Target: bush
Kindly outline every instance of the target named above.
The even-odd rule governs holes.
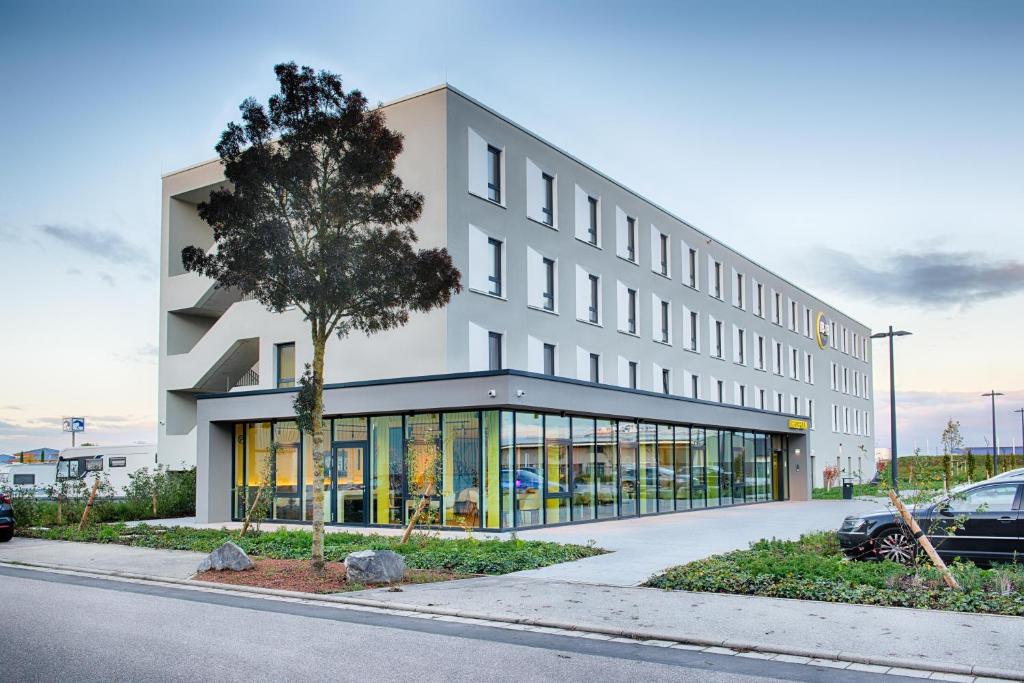
[[[876,562],[854,562],[843,557],[834,532],[819,532],[803,536],[797,541],[762,540],[752,544],[750,550],[736,551],[675,567],[650,580],[647,585],[665,589],[740,594],[825,601],[1024,616],[1024,595],[1019,591],[1024,584],[1024,566],[1004,566],[983,570],[973,564],[953,563],[951,569],[961,585],[961,590],[951,590],[945,587],[939,572],[932,567],[910,567],[888,561]]]

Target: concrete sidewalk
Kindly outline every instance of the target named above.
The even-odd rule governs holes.
[[[579,630],[589,630],[587,626],[661,633],[680,640],[744,642],[767,649],[778,648],[847,654],[855,657],[912,660],[926,668],[934,664],[971,665],[1019,672],[1024,679],[1024,618],[703,593],[672,592],[646,588],[627,588],[505,576],[406,586],[400,594],[379,589],[349,594],[364,599],[478,613],[512,619],[538,619],[575,624]]]
[[[197,566],[205,554],[184,551],[142,548],[111,544],[81,543],[16,537],[9,542],[0,544],[0,561],[30,565],[34,564],[66,567],[85,571],[97,570],[145,575],[156,578],[187,579],[194,575]]]

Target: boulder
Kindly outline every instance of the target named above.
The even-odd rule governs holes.
[[[253,568],[253,563],[244,551],[235,543],[228,541],[216,549],[200,562],[197,571],[202,572],[210,570],[220,571],[225,570],[241,571]]]
[[[355,583],[378,584],[400,582],[404,576],[406,567],[404,557],[394,552],[386,550],[364,550],[351,553],[344,560],[346,571],[347,580]]]

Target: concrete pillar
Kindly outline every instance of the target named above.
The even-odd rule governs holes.
[[[197,477],[196,514],[198,523],[217,523],[231,521],[231,479],[233,448],[233,436],[232,425],[204,420],[201,409],[197,426]]]
[[[810,439],[809,434],[791,434],[789,436],[789,494],[790,500],[809,500],[811,496],[811,467],[809,455],[810,451]]]

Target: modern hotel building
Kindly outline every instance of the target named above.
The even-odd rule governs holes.
[[[212,231],[197,215],[197,204],[225,181],[218,160],[199,164],[163,177],[159,398],[161,456],[198,462],[198,517],[214,523],[239,517],[247,487],[258,482],[272,444],[272,519],[309,520],[313,486],[324,485],[330,524],[402,524],[420,497],[427,463],[440,456],[441,482],[431,501],[430,521],[444,526],[506,529],[807,497],[828,464],[869,479],[873,471],[870,329],[455,89],[445,85],[383,106],[389,125],[406,136],[396,170],[407,186],[424,194],[426,206],[416,228],[422,246],[446,246],[462,273],[465,288],[445,309],[414,317],[406,327],[368,338],[358,335],[329,342],[326,359],[327,470],[324,482],[313,482],[311,445],[292,421],[296,374],[311,357],[308,327],[295,309],[277,314],[182,267],[180,253],[187,244],[213,249]]]

